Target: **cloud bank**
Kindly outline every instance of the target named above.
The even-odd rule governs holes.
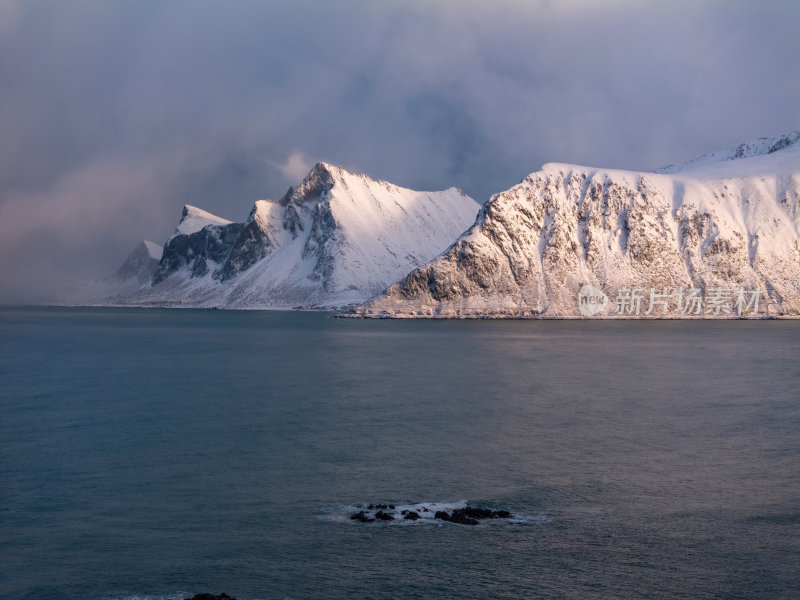
[[[319,159],[416,189],[441,189],[455,184],[480,201],[512,185],[547,161],[648,170],[748,139],[800,127],[800,6],[795,2],[557,2],[430,2],[304,1],[282,2],[183,0],[110,3],[103,0],[68,0],[58,3],[0,0],[0,301],[21,301],[77,280],[111,272],[141,238],[162,242],[170,233],[184,203],[191,203],[231,219],[243,219],[256,199],[279,196]]]

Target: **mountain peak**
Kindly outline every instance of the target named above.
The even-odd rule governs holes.
[[[316,171],[324,171],[330,173],[336,171],[343,170],[342,167],[329,163],[322,161],[318,161],[312,169],[311,172],[312,173]]]
[[[356,173],[338,165],[336,165],[322,161],[319,161],[312,169],[309,175],[315,173],[326,173],[332,177],[341,176],[368,177],[368,176],[360,173]]]
[[[330,166],[325,163],[320,162],[315,165],[303,180],[299,186],[290,186],[284,196],[279,200],[279,204],[286,206],[291,202],[320,196],[332,183],[332,177]]]
[[[366,178],[372,180],[368,176],[351,172],[342,167],[320,161],[310,170],[308,174],[298,186],[290,186],[278,203],[286,207],[291,201],[304,202],[317,199],[326,191],[330,190],[337,181],[345,182],[350,178]]]
[[[153,275],[160,259],[163,251],[162,247],[148,240],[144,240],[138,244],[128,256],[122,266],[113,274],[105,279],[111,282],[124,282],[135,281],[137,286],[146,283]]]
[[[183,208],[182,215],[175,232],[175,235],[189,235],[198,231],[209,225],[226,225],[232,222],[217,216],[191,205],[187,204]]]

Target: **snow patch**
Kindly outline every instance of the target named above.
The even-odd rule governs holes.
[[[144,240],[144,244],[150,257],[157,260],[161,259],[163,252],[163,247],[149,240]]]
[[[184,206],[181,219],[175,231],[175,235],[189,235],[199,231],[208,225],[226,225],[232,222],[188,204]]]

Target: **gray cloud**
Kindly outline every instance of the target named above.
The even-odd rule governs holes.
[[[776,134],[800,126],[799,7],[795,2],[599,2],[375,2],[139,1],[68,0],[58,3],[0,0],[0,300],[22,299],[47,288],[111,271],[140,238],[166,239],[184,203],[193,203],[229,218],[244,219],[254,199],[280,196],[307,164],[323,160],[411,187],[431,189],[457,185],[482,201],[550,161],[647,170],[760,135]]]

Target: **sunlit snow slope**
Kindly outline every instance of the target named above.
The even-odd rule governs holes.
[[[418,268],[376,300],[357,311],[365,316],[436,317],[579,316],[578,292],[586,283],[604,292],[609,299],[606,315],[621,314],[615,300],[628,290],[638,289],[642,296],[642,316],[648,308],[651,290],[675,296],[667,308],[662,302],[653,316],[686,316],[698,316],[697,311],[679,311],[678,295],[694,288],[703,299],[709,294],[748,292],[748,300],[758,291],[761,314],[800,315],[800,131],[776,138],[765,138],[665,169],[663,174],[602,169],[564,164],[547,164],[510,190],[493,196],[481,210],[475,223],[439,257]],[[709,316],[735,316],[737,311],[723,312]]]

